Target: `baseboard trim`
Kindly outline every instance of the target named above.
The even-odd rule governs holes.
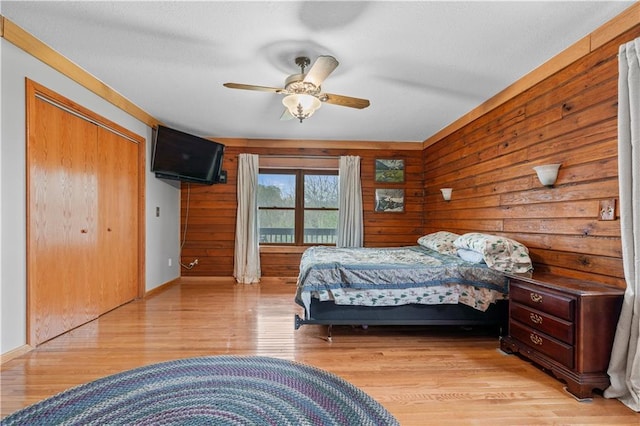
[[[1,365],[9,361],[29,352],[35,348],[29,345],[23,345],[19,347],[9,351],[0,355],[0,365]]]
[[[179,282],[181,278],[179,277],[164,283],[144,293],[144,298],[146,298],[163,291],[171,287]]]
[[[195,283],[225,283],[232,282],[236,283],[235,277],[221,276],[184,276],[178,279],[182,282]],[[291,277],[283,277],[267,276],[269,277],[262,276],[259,282],[251,284],[242,284],[245,285],[254,285],[275,283],[292,284],[297,284],[297,276]]]

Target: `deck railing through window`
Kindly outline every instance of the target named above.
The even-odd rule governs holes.
[[[260,243],[294,243],[294,230],[291,228],[259,228]],[[332,228],[312,228],[304,230],[304,244],[336,244],[336,229]]]

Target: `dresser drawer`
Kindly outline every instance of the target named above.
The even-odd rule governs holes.
[[[531,287],[522,284],[516,281],[511,281],[509,296],[510,300],[533,308],[539,311],[550,314],[565,320],[570,321],[574,319],[573,312],[574,314],[575,299],[562,294],[552,292],[539,287]]]
[[[546,355],[552,359],[560,363],[569,368],[574,368],[574,350],[572,346],[563,343],[544,334],[534,330],[512,319],[509,324],[509,335],[538,352]]]
[[[543,312],[532,309],[524,305],[512,302],[510,305],[510,318],[514,319],[532,328],[564,342],[570,345],[574,345],[574,327],[573,323],[549,315]]]

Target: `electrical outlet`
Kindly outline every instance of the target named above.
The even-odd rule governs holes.
[[[168,258],[168,266],[171,267],[172,265],[172,258]]]
[[[604,221],[608,221],[615,220],[615,211],[616,199],[609,199],[607,200],[601,200],[599,203],[599,220]]]

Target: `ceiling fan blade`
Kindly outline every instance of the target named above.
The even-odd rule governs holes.
[[[291,120],[291,119],[295,118],[290,112],[287,108],[285,108],[280,118],[280,120]]]
[[[357,98],[339,95],[334,94],[324,93],[326,97],[325,102],[331,104],[348,107],[360,109],[366,108],[370,105],[370,101],[366,99]]]
[[[250,90],[276,93],[280,93],[284,90],[282,88],[278,88],[262,86],[244,84],[234,83],[224,83],[223,85],[228,88]]]
[[[334,57],[330,56],[319,56],[310,69],[304,78],[304,82],[309,82],[313,84],[318,88],[326,78],[328,76],[332,73],[339,64],[339,63]]]

